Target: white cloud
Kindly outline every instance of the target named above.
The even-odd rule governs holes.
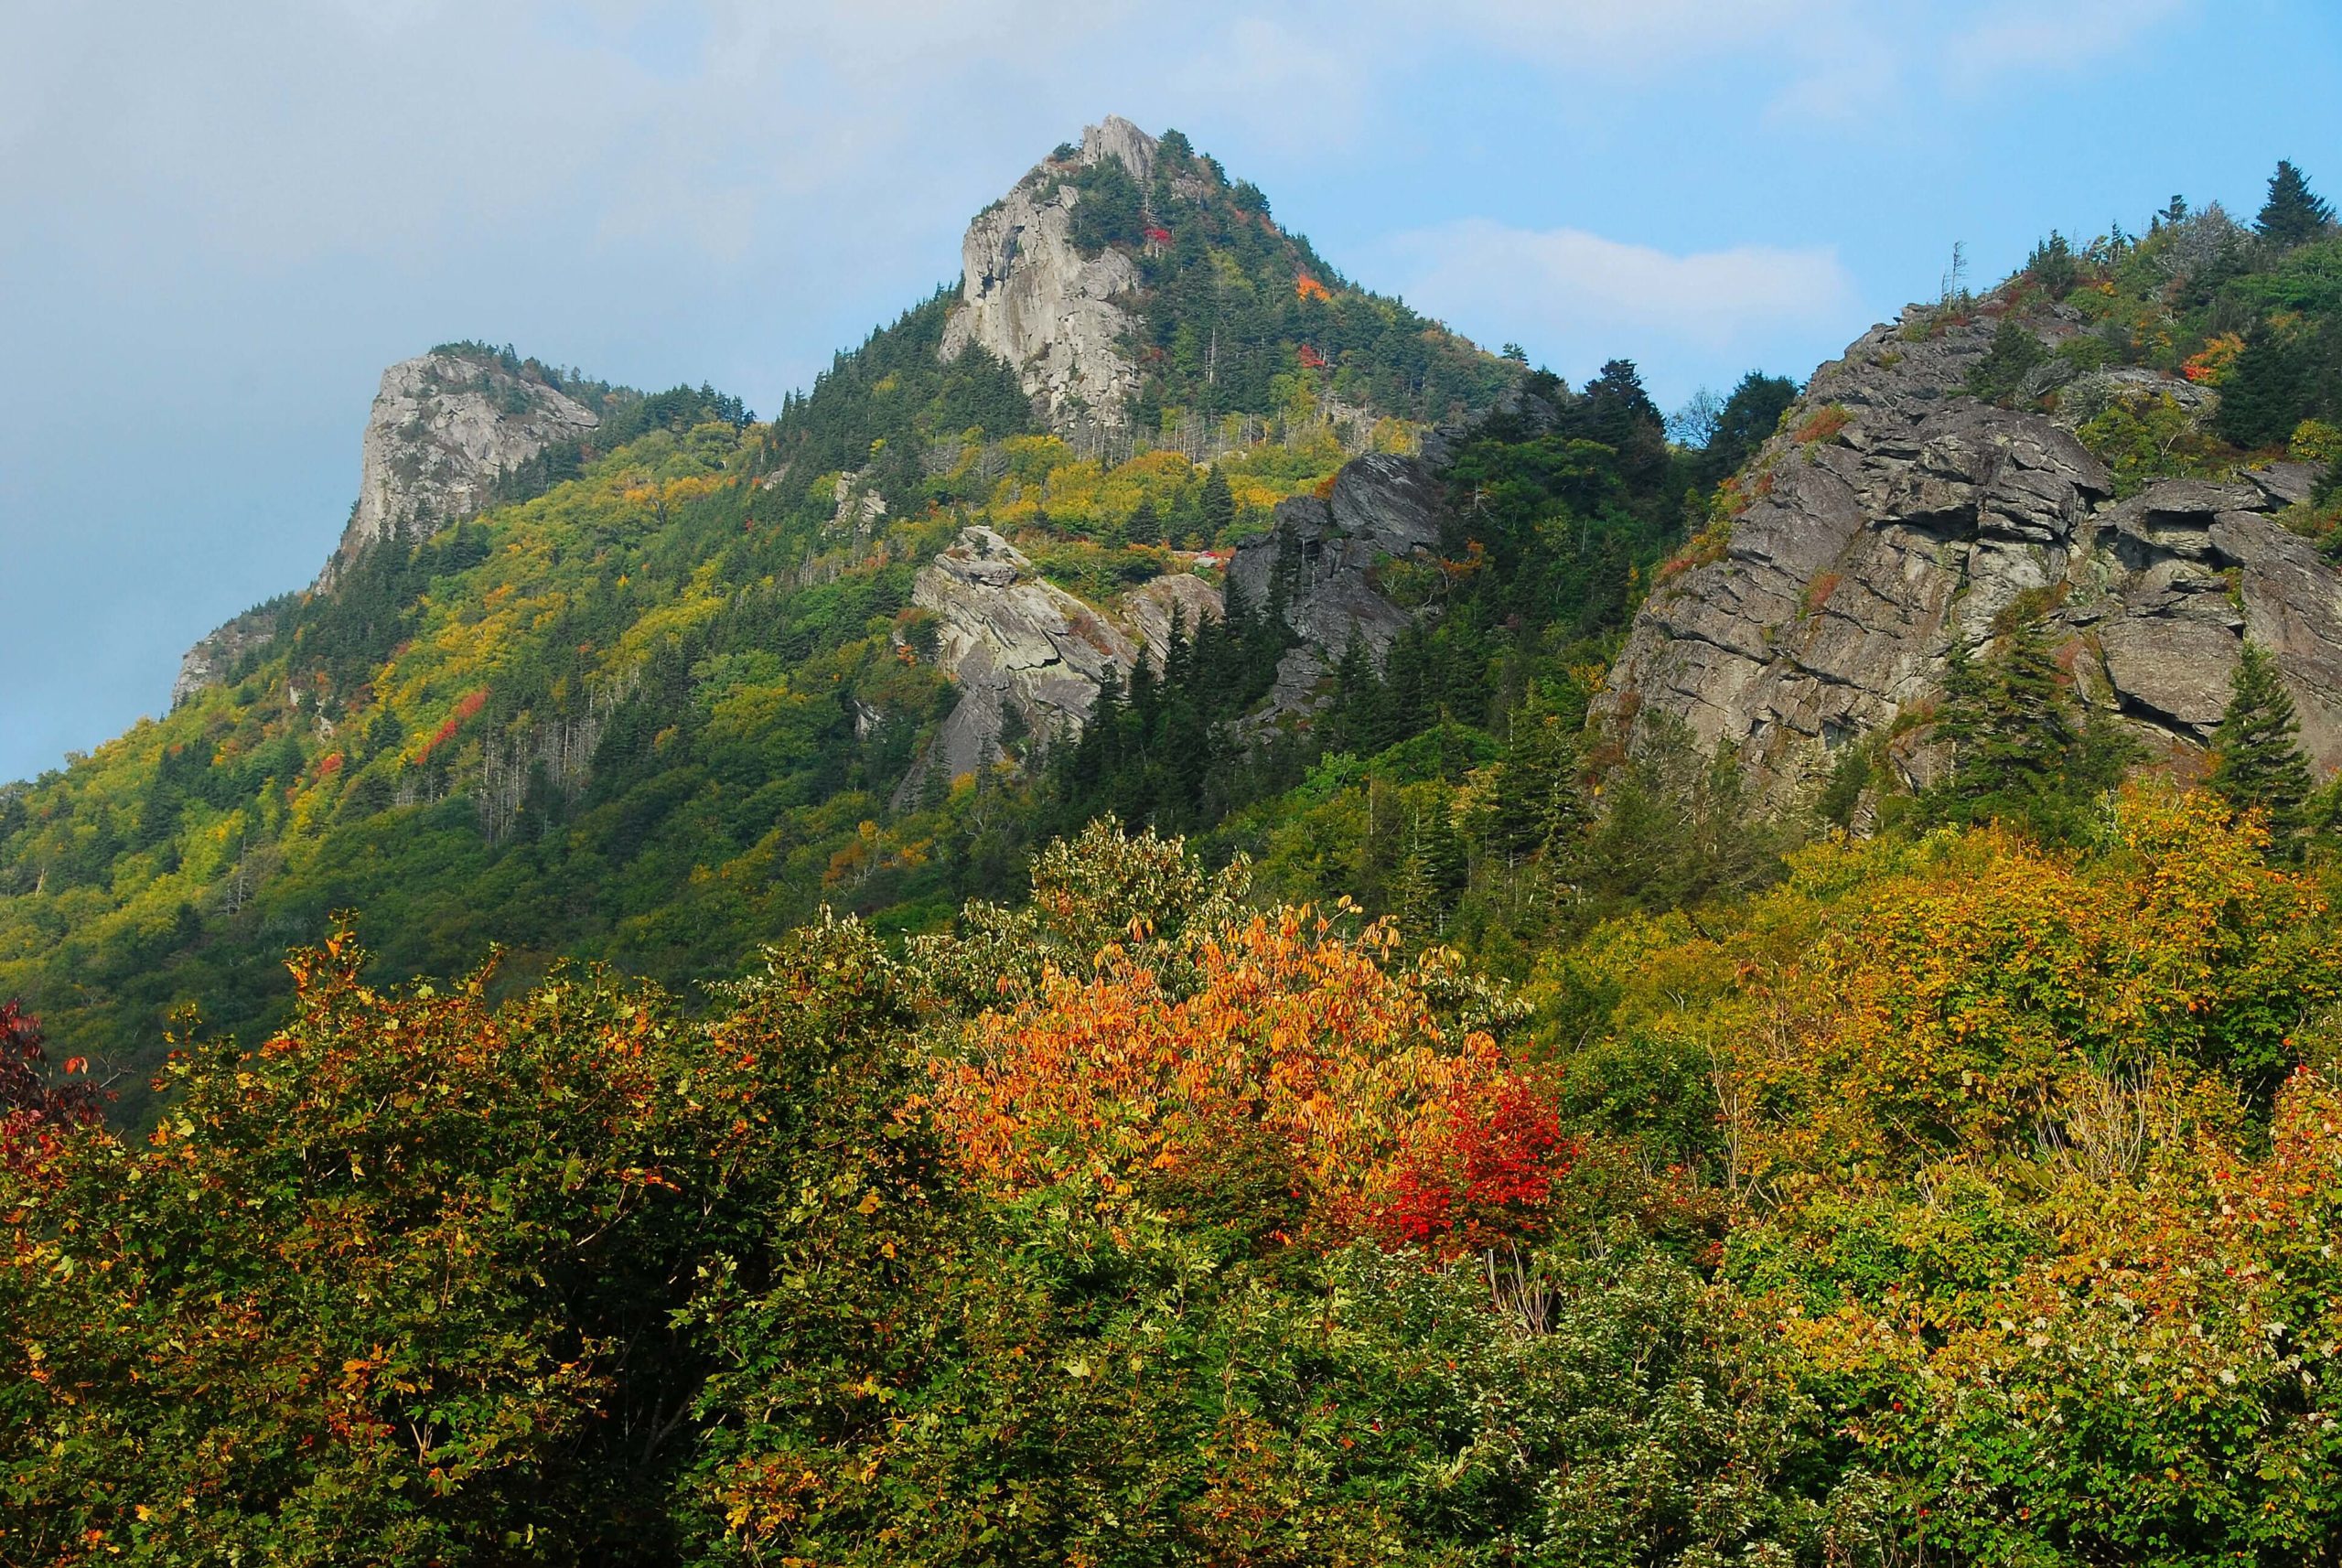
[[[1853,283],[1832,248],[1791,249],[1750,245],[1680,255],[1573,229],[1529,230],[1476,218],[1401,236],[1390,247],[1409,303],[1467,332],[1499,332],[1520,338],[1556,368],[1577,373],[1611,354],[1634,350],[1650,356],[1661,382],[1724,372],[1724,367],[1791,338],[1813,335],[1842,342],[1861,310]]]
[[[2053,6],[2031,0],[2025,4],[2001,4],[1989,8],[1980,19],[1952,34],[1942,51],[1945,74],[1955,85],[1972,88],[2015,70],[2072,70],[2122,48],[2186,11],[2190,0],[2064,0]]]
[[[1370,65],[1359,50],[1359,35],[1296,27],[1281,21],[1245,16],[1226,30],[1223,43],[1170,73],[1177,98],[1246,126],[1282,150],[1305,154],[1349,145],[1362,125],[1361,90],[1372,80]]]

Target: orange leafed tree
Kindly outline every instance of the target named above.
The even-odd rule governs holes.
[[[1508,1127],[1520,1121],[1521,1079],[1489,1036],[1476,1032],[1451,1039],[1415,985],[1382,963],[1395,939],[1383,924],[1348,939],[1305,908],[1252,918],[1204,945],[1198,985],[1182,999],[1166,994],[1153,971],[1110,957],[1089,983],[1052,974],[1030,1000],[972,1024],[956,1052],[934,1062],[929,1112],[972,1178],[1004,1197],[1086,1176],[1119,1196],[1144,1180],[1209,1162],[1232,1144],[1265,1140],[1286,1157],[1311,1239],[1328,1243],[1367,1231],[1394,1241],[1431,1240],[1437,1227],[1394,1228],[1380,1218],[1444,1164],[1457,1138],[1486,1138],[1484,1106],[1507,1107]],[[1531,1144],[1548,1174],[1517,1180],[1511,1192],[1543,1194],[1570,1153],[1559,1138]]]

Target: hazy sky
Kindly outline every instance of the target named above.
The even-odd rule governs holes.
[[[869,328],[955,276],[963,223],[1049,148],[1109,112],[1190,134],[1348,274],[1493,345],[1510,338],[1574,381],[1613,353],[1635,357],[1664,405],[1756,365],[1800,376],[1909,298],[1934,295],[1957,240],[1982,282],[2010,270],[2042,232],[2139,226],[2175,191],[2251,210],[2280,156],[2342,198],[2342,23],[2331,0],[1348,0],[1246,7],[1200,0],[865,0],[835,5],[744,0],[0,0],[0,779],[31,775],[161,709],[183,648],[230,615],[312,577],[355,496],[359,433],[382,366],[446,339],[480,337],[646,389],[709,380],[766,411]]]

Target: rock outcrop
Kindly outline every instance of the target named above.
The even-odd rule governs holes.
[[[1240,547],[1230,568],[1230,581],[1256,607],[1281,601],[1285,620],[1299,639],[1281,662],[1268,715],[1303,712],[1316,705],[1324,678],[1355,644],[1379,663],[1413,617],[1376,586],[1376,569],[1384,560],[1425,558],[1437,547],[1444,492],[1431,467],[1415,458],[1373,453],[1352,460],[1339,469],[1328,498],[1294,497],[1278,504],[1272,532]]]
[[[948,362],[977,344],[1010,365],[1050,426],[1069,435],[1088,424],[1114,429],[1127,426],[1140,376],[1124,346],[1133,317],[1118,300],[1139,284],[1136,263],[1130,255],[1111,248],[1085,257],[1072,242],[1072,215],[1081,195],[1067,177],[1111,160],[1119,162],[1143,188],[1153,179],[1156,141],[1126,120],[1112,118],[1085,129],[1079,151],[1070,159],[1044,161],[970,225],[963,241],[962,297],[948,320],[940,352]]]
[[[224,682],[246,655],[272,641],[276,630],[276,610],[273,605],[250,610],[231,619],[195,644],[184,656],[171,692],[170,707],[175,710],[202,691]]]
[[[901,805],[937,770],[952,779],[1006,757],[1011,727],[1045,748],[1080,736],[1109,672],[1124,681],[1142,656],[1159,667],[1174,621],[1188,628],[1223,613],[1220,591],[1194,574],[1167,574],[1136,586],[1119,606],[1122,622],[1036,575],[1031,561],[993,529],[979,525],[963,529],[953,544],[914,577],[913,603],[937,618],[934,660],[962,690],[958,703],[897,795]]]
[[[1079,734],[1108,671],[1128,671],[1138,652],[1131,639],[1084,602],[1035,575],[1029,560],[990,527],[972,526],[914,578],[913,603],[938,617],[936,660],[962,689],[959,701],[934,740],[926,762],[912,777],[939,768],[956,778],[997,758],[1011,713],[1044,745]]]
[[[500,474],[517,467],[557,443],[579,439],[599,424],[596,413],[545,381],[515,372],[497,359],[443,349],[392,366],[383,373],[362,437],[360,497],[338,547],[319,583],[325,585],[363,548],[385,538],[415,539],[473,514],[487,504]]]
[[[483,352],[444,348],[395,364],[384,371],[362,434],[360,490],[338,544],[318,575],[311,591],[327,591],[363,549],[384,538],[416,539],[482,510],[500,478],[558,443],[578,439],[596,428],[599,415],[542,379],[512,370],[501,358]],[[248,612],[209,634],[184,655],[170,699],[173,709],[221,679],[247,653],[274,636],[274,618]]]
[[[1821,372],[1742,479],[1755,499],[1734,522],[1721,553],[1661,582],[1640,610],[1599,707],[1637,745],[1663,719],[1680,722],[1702,748],[1735,745],[1767,797],[1783,801],[1829,770],[1844,744],[1886,731],[1937,696],[1951,650],[1982,646],[2007,611],[2040,617],[2084,700],[2118,714],[2149,741],[2202,746],[2218,720],[2245,636],[2270,648],[2304,718],[2304,746],[2322,767],[2342,765],[2342,576],[2272,515],[2307,494],[2308,472],[2283,466],[2222,484],[2165,479],[2118,503],[2111,476],[2056,418],[1987,405],[1959,392],[1997,324],[1976,323],[1929,336],[1881,326]],[[1905,726],[1889,753],[1907,783],[1931,783],[1950,759],[1920,726]],[[2053,340],[2064,324],[2054,315],[2029,324]]]
[[[1225,611],[1221,591],[1191,572],[1165,575],[1141,585],[1126,596],[1120,608],[1139,646],[1159,669],[1175,621],[1189,638],[1205,620],[1219,620]]]

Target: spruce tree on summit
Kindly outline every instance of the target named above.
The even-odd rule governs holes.
[[[2335,223],[2332,206],[2313,193],[2303,173],[2288,160],[2281,160],[2269,182],[2267,199],[2256,219],[2256,231],[2261,237],[2286,248],[2296,246],[2322,237]]]

